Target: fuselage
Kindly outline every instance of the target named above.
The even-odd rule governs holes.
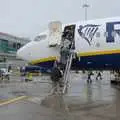
[[[75,42],[75,53],[77,54],[77,58],[73,60],[72,65],[72,69],[119,69],[120,67],[120,17],[116,17],[114,18],[110,18],[94,20],[85,21],[73,23],[75,26],[75,34],[74,38]],[[29,43],[18,50],[17,55],[21,58],[25,60],[26,60],[33,65],[39,65],[39,66],[47,69],[51,69],[53,67],[54,61],[60,57],[60,53],[59,52],[58,47],[49,47],[48,32],[47,30],[46,32],[42,33],[37,37],[40,39],[36,39],[30,42]],[[64,32],[64,27],[70,25],[70,24],[66,25],[63,25],[63,30]]]

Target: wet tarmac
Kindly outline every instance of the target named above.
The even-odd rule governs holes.
[[[60,94],[52,95],[50,92],[52,88],[52,85],[48,75],[47,76],[33,77],[34,81],[28,82],[27,83],[21,80],[21,78],[16,76],[11,76],[10,82],[6,81],[0,83],[0,120],[120,120],[120,90],[118,86],[112,86],[110,83],[110,73],[108,72],[104,72],[103,75],[103,80],[98,80],[97,82],[93,76],[93,80],[92,84],[88,84],[86,81],[87,77],[86,74],[81,73],[77,74],[75,73],[71,73],[71,76],[67,93],[64,95],[58,95]],[[6,101],[10,101],[11,102],[6,102]]]

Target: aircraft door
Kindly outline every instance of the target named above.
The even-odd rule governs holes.
[[[48,40],[49,44],[48,42],[49,46],[50,47],[55,47],[56,45],[60,45],[61,41],[62,31],[62,23],[58,21],[56,21],[49,23],[49,27],[48,25],[49,31]]]
[[[73,25],[68,25],[70,26],[66,26],[64,29],[62,37],[62,40],[64,43],[65,39],[66,39],[70,41],[70,45],[72,49],[75,49],[75,27],[77,26]]]

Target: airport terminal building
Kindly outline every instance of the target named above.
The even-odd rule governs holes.
[[[5,62],[9,60],[13,60],[18,59],[16,57],[16,53],[18,49],[30,41],[28,38],[17,37],[9,34],[0,32],[0,62]]]

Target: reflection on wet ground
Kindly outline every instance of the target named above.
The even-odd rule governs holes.
[[[21,78],[17,79],[14,78],[14,82],[12,78],[9,83],[4,83],[0,85],[0,97],[2,100],[2,97],[6,99],[24,95],[29,97],[28,99],[21,101],[16,104],[16,103],[9,104],[9,108],[5,106],[0,108],[0,116],[1,120],[22,120],[20,119],[29,120],[81,120],[119,120],[120,116],[119,114],[120,108],[120,94],[119,87],[114,86],[110,85],[110,83],[109,72],[104,72],[103,76],[104,80],[97,80],[99,81],[94,80],[94,77],[92,78],[93,80],[92,84],[88,84],[86,81],[86,75],[81,73],[77,74],[73,73],[71,75],[70,86],[68,90],[68,93],[64,95],[58,95],[60,94],[53,95],[49,93],[52,87],[50,83],[49,78],[44,76],[40,77],[36,77],[34,81],[26,83],[25,82],[21,82],[20,79]]]

